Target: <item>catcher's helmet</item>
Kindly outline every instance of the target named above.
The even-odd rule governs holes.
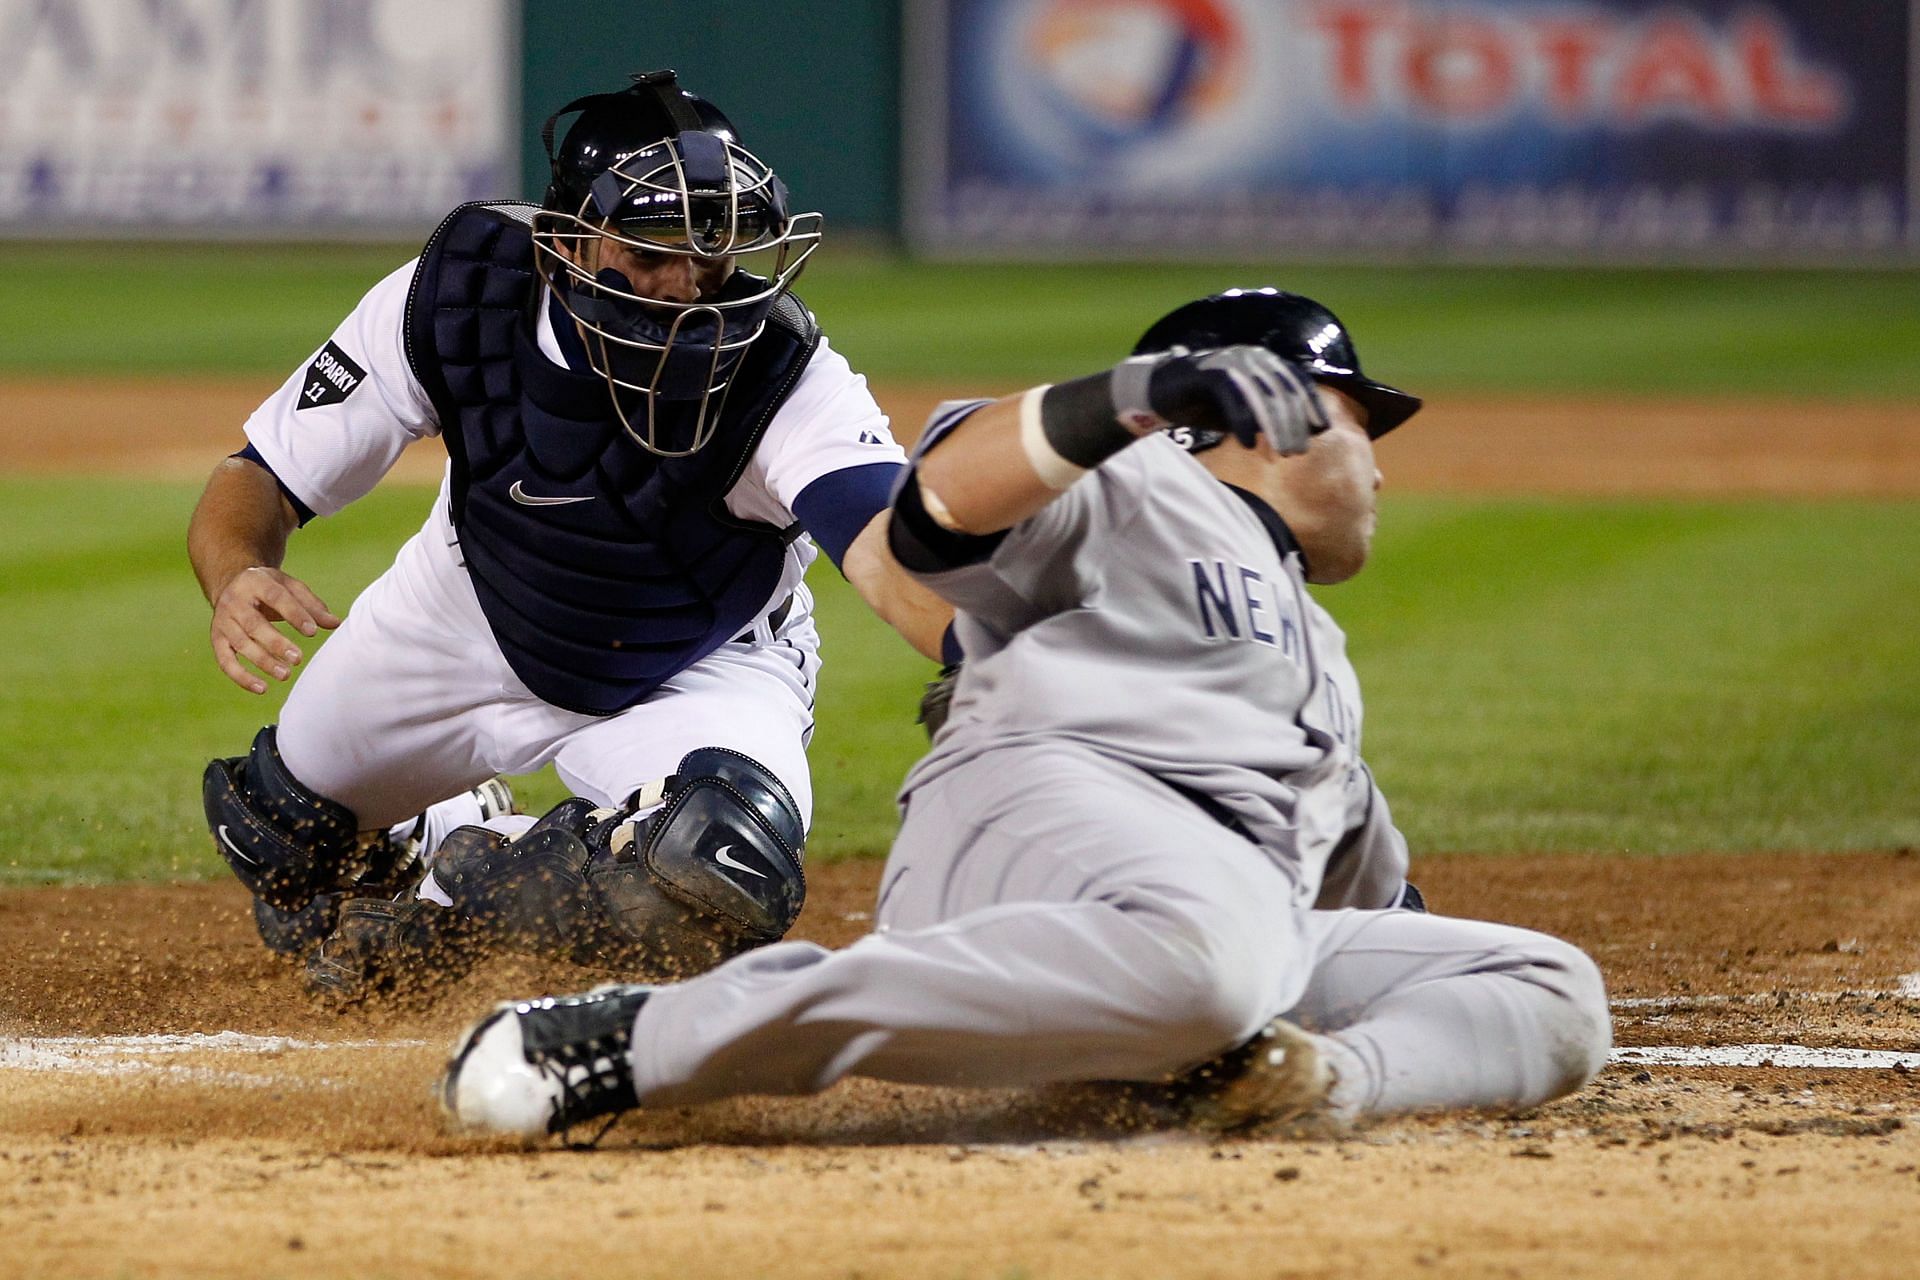
[[[577,98],[546,119],[541,134],[553,171],[541,212],[534,219],[534,246],[564,308],[579,325],[590,363],[609,383],[617,413],[633,439],[651,452],[670,457],[691,454],[712,438],[735,366],[820,241],[820,214],[790,212],[785,184],[741,145],[732,123],[711,103],[680,88],[673,70],[637,74],[626,90]],[[619,270],[604,264],[608,245],[649,257],[693,258],[698,263],[730,263],[739,255],[754,255],[764,273],[733,269],[720,287],[691,301],[650,296]],[[557,150],[553,142],[557,120],[578,111]]]
[[[1232,289],[1181,306],[1152,325],[1135,346],[1135,355],[1156,353],[1180,345],[1193,351],[1239,344],[1260,345],[1281,356],[1298,362],[1318,381],[1335,386],[1361,403],[1368,411],[1367,433],[1375,440],[1407,420],[1423,405],[1420,398],[1364,376],[1350,335],[1337,317],[1322,304],[1301,295],[1267,287],[1255,289]],[[1195,452],[1218,443],[1223,435],[1189,430],[1185,443]]]

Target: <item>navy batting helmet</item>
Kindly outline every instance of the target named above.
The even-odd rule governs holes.
[[[1420,398],[1364,376],[1349,332],[1328,307],[1301,295],[1269,287],[1254,289],[1232,289],[1182,305],[1153,324],[1136,344],[1134,355],[1151,354],[1179,346],[1199,350],[1242,344],[1263,346],[1278,355],[1296,361],[1319,382],[1329,384],[1352,396],[1368,410],[1367,433],[1375,440],[1409,419],[1423,404]],[[1197,450],[1220,442],[1217,433],[1193,433],[1188,447]]]
[[[681,88],[672,70],[638,74],[627,89],[575,99],[546,120],[541,135],[551,161],[551,181],[534,226],[534,243],[560,302],[581,330],[589,361],[610,385],[616,410],[632,439],[658,455],[684,457],[710,440],[734,369],[820,241],[820,214],[790,212],[786,184],[741,144],[732,123],[713,104]],[[631,251],[643,260],[688,259],[725,275],[723,284],[691,300],[644,289],[608,262],[616,251]],[[571,111],[580,113],[555,149],[555,124]],[[743,254],[756,270],[735,266]]]

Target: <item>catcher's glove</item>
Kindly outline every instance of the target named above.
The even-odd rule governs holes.
[[[935,737],[947,720],[953,694],[961,669],[961,663],[957,662],[944,666],[936,678],[927,684],[921,698],[916,722],[924,726],[930,741]]]
[[[341,904],[337,927],[305,962],[306,981],[311,992],[344,1005],[377,997],[420,997],[432,989],[463,977],[478,956],[469,925],[454,913],[428,900],[397,901],[383,898],[350,898]]]

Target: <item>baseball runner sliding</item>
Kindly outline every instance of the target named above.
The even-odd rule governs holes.
[[[442,1101],[459,1124],[522,1133],[558,1131],[598,1115],[754,1093],[805,1094],[851,1074],[930,1085],[1015,1086],[1077,1081],[1164,1082],[1192,1120],[1222,1128],[1311,1115],[1330,1125],[1423,1108],[1529,1106],[1576,1089],[1603,1065],[1611,1028],[1599,970],[1572,945],[1521,928],[1434,916],[1406,905],[1406,850],[1360,756],[1361,698],[1340,629],[1304,588],[1359,573],[1370,551],[1379,478],[1372,443],[1416,411],[1419,400],[1364,376],[1346,329],[1312,300],[1266,288],[1211,296],[1171,313],[1113,370],[995,401],[949,404],[936,412],[893,504],[889,538],[899,560],[954,606],[966,658],[944,727],[901,789],[902,824],[882,880],[874,933],[839,952],[791,941],[749,953],[677,986],[631,985],[502,1006],[475,1024],[456,1048],[442,1082]]]

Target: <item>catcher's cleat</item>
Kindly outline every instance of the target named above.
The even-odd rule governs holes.
[[[597,1117],[611,1116],[638,1107],[628,1057],[635,1017],[654,987],[612,984],[579,995],[504,1003],[470,1027],[455,1046],[437,1090],[442,1109],[458,1128],[530,1136],[561,1133]]]
[[[1336,1077],[1314,1036],[1282,1018],[1274,1018],[1243,1045],[1185,1075],[1174,1086],[1187,1096],[1187,1122],[1195,1127],[1216,1132],[1283,1126],[1310,1119],[1341,1127],[1326,1106]]]

